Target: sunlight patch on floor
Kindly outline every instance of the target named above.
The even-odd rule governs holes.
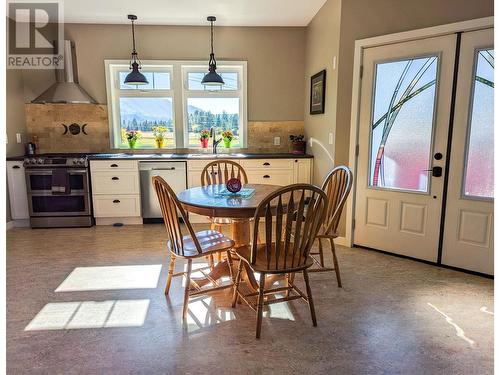
[[[460,327],[455,323],[454,323],[453,319],[439,309],[431,303],[426,303],[440,314],[445,317],[447,323],[454,327],[456,332],[456,335],[463,340],[469,343],[470,347],[475,346],[475,342],[466,336],[465,337],[465,333],[461,327]]]
[[[99,290],[134,289],[141,289],[156,288],[162,267],[161,263],[152,265],[107,266],[93,267],[76,267],[58,287],[54,292],[92,291]]]
[[[482,306],[480,309],[480,311],[487,314],[494,315],[494,312],[488,311],[486,306]]]
[[[235,319],[235,315],[233,309],[230,307],[218,307],[215,305],[215,301],[213,297],[204,297],[196,299],[190,301],[188,305],[188,312],[186,322],[188,331],[191,332],[204,328],[212,326]]]
[[[150,299],[141,299],[139,300],[122,300],[88,301],[64,302],[50,303],[46,304],[29,324],[24,331],[45,330],[81,329],[96,328],[129,327],[138,327],[143,325],[149,308]]]

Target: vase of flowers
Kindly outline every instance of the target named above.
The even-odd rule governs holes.
[[[290,135],[289,138],[291,142],[292,146],[292,154],[305,154],[306,148],[306,142],[304,139],[304,135]]]
[[[131,149],[135,148],[137,140],[141,137],[141,135],[140,131],[134,130],[129,130],[131,131],[127,131],[125,134],[128,144]]]
[[[166,127],[162,125],[157,125],[159,126],[154,126],[152,129],[154,138],[155,138],[156,147],[159,148],[163,148],[165,140],[165,133],[167,132],[167,128]]]
[[[200,133],[200,137],[201,147],[203,148],[207,148],[208,146],[208,142],[210,137],[210,133],[209,129],[203,129]]]
[[[230,148],[231,146],[231,142],[234,138],[234,135],[231,130],[227,130],[223,132],[222,133],[222,137],[226,148]]]

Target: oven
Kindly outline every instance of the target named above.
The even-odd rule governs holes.
[[[26,166],[25,170],[29,211],[32,228],[93,226],[91,204],[91,200],[88,167],[71,168],[42,166],[32,167]],[[55,170],[64,171],[62,176],[66,178],[67,189],[63,192],[57,191],[53,191],[53,176]]]

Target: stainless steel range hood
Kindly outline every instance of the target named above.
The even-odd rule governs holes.
[[[64,50],[64,69],[55,69],[56,83],[51,86],[39,96],[31,102],[33,103],[88,103],[96,104],[98,103],[79,85],[78,76],[76,55],[74,42],[65,39],[63,48]]]

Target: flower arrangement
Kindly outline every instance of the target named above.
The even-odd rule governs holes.
[[[289,138],[292,144],[292,153],[295,154],[305,154],[306,146],[306,142],[304,139],[304,135],[290,135]]]
[[[227,130],[223,132],[221,134],[226,148],[230,148],[231,142],[235,137],[232,131],[231,130]]]
[[[208,147],[208,141],[210,137],[210,130],[208,129],[204,129],[200,131],[200,141],[203,149]]]
[[[135,130],[125,131],[125,136],[128,142],[130,148],[135,148],[135,145],[137,141],[142,135],[140,131]]]
[[[159,125],[152,128],[153,134],[156,144],[157,148],[163,148],[165,139],[165,133],[167,132],[167,128],[163,125]]]

